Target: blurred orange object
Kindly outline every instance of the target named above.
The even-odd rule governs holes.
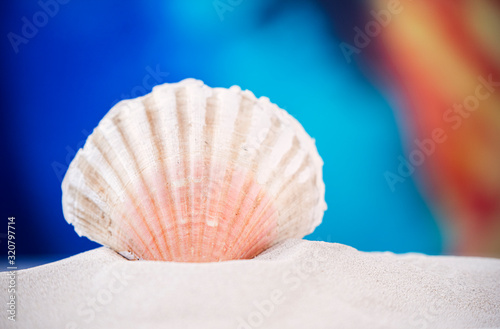
[[[438,217],[445,218],[451,236],[449,252],[465,255],[500,256],[500,1],[400,0],[398,10],[373,38],[373,46],[380,56],[385,71],[389,76],[391,95],[397,102],[397,113],[402,123],[408,154],[417,149],[418,141],[429,140],[438,129],[443,134],[441,143],[436,143],[415,166],[415,178]],[[372,13],[390,14],[388,6],[394,6],[395,1],[372,0]]]

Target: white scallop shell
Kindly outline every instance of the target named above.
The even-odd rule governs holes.
[[[317,152],[314,142],[295,119],[264,97],[258,99],[249,91],[242,91],[237,85],[230,88],[211,88],[194,79],[187,79],[180,82],[156,86],[150,94],[134,99],[121,101],[106,114],[70,165],[62,184],[64,214],[67,221],[75,226],[76,232],[117,251],[140,259],[200,262],[250,258],[283,239],[295,237],[300,238],[312,232],[321,221],[326,205],[324,198],[325,187],[322,178],[322,161]]]

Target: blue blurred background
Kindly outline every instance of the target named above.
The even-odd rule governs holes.
[[[346,28],[352,29],[356,2],[345,4],[332,2],[326,11],[323,1],[211,1],[114,1],[44,0],[37,1],[2,1],[0,5],[2,44],[1,116],[2,172],[0,195],[1,209],[0,234],[2,253],[6,253],[7,216],[16,216],[16,250],[18,255],[37,257],[64,257],[97,247],[95,243],[79,237],[63,217],[61,203],[61,181],[67,166],[104,114],[119,100],[143,95],[151,90],[153,84],[178,81],[193,76],[214,87],[237,85],[251,90],[258,96],[266,96],[297,118],[316,142],[324,163],[327,209],[322,224],[307,239],[343,243],[364,251],[422,252],[439,255],[443,250],[443,235],[411,178],[392,193],[383,174],[395,166],[398,156],[404,154],[394,115],[388,102],[371,82],[358,63],[347,63],[339,47],[339,37]],[[26,23],[35,21],[40,27],[25,27]]]

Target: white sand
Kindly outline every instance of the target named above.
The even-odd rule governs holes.
[[[418,254],[396,255],[389,253],[364,253],[344,245],[290,239],[252,260],[197,264],[139,261],[127,261],[105,247],[87,252],[50,264],[17,272],[17,322],[7,321],[6,311],[1,311],[0,328],[239,328],[487,328],[500,327],[500,260],[484,258],[456,257],[431,257]],[[8,273],[1,273],[2,305],[6,310]]]

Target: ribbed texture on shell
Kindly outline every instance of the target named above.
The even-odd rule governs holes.
[[[119,252],[130,253],[139,259],[199,262],[251,258],[285,238],[302,237],[312,232],[320,223],[325,209],[322,163],[313,141],[295,119],[265,98],[256,99],[254,95],[235,86],[229,89],[208,87],[198,80],[188,79],[178,83],[157,85],[149,95],[120,102],[104,117],[70,165],[62,184],[64,214],[67,221],[75,226],[76,232]]]

